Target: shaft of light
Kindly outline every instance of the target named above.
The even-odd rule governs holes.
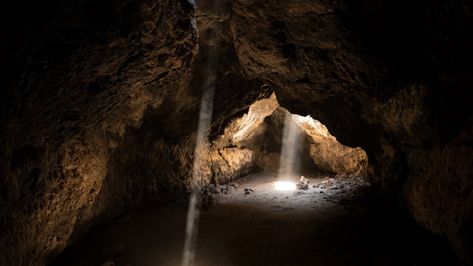
[[[187,215],[186,232],[186,237],[184,246],[184,250],[182,260],[182,266],[192,265],[195,257],[195,248],[197,237],[197,232],[196,228],[198,227],[199,214],[197,194],[192,192],[190,199],[188,211]]]
[[[285,117],[283,133],[282,140],[282,144],[280,157],[280,161],[278,173],[278,180],[285,179],[294,175],[298,172],[299,158],[297,151],[299,150],[300,134],[298,126],[295,122],[292,115],[288,113]]]
[[[218,55],[219,46],[217,41],[207,43],[207,47],[206,62],[200,70],[204,81],[202,85],[203,90],[203,94],[200,107],[198,128],[192,173],[191,182],[191,192],[187,216],[185,241],[182,259],[182,266],[192,266],[194,263],[198,233],[198,228],[200,213],[200,193],[204,178],[200,174],[205,165],[207,156],[206,149],[208,141],[208,136],[210,132],[213,109],[214,96],[215,92],[215,85],[217,78],[217,72],[219,60]],[[219,14],[217,11],[225,7],[220,1],[214,1],[211,7],[209,5],[207,12]],[[214,26],[215,33],[222,32],[218,21]],[[195,5],[194,0],[187,0],[189,1]]]
[[[199,172],[205,161],[205,145],[208,141],[207,138],[209,134],[212,116],[215,86],[211,85],[204,88],[204,93],[201,102],[198,128],[195,151],[194,152],[194,158],[191,182],[190,186],[192,191],[190,197],[187,216],[184,249],[182,257],[182,266],[191,266],[194,262],[198,232],[199,214],[200,216],[199,203],[200,179]],[[212,81],[208,81],[203,85],[206,86]]]

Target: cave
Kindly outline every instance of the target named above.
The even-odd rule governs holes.
[[[337,1],[311,0],[131,0],[9,1],[2,3],[0,57],[4,65],[0,80],[0,265],[381,265],[473,265],[473,106],[471,100],[473,81],[473,2],[468,0],[413,1],[375,0]]]

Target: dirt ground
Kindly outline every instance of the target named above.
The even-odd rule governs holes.
[[[320,265],[324,266],[377,265],[458,265],[450,248],[443,239],[429,234],[415,224],[398,206],[391,204],[378,193],[373,192],[368,184],[346,179],[310,178],[309,190],[277,191],[273,188],[274,175],[268,174],[250,175],[239,181],[237,189],[232,187],[229,194],[215,194],[215,205],[208,210],[201,212],[196,253],[196,265]],[[65,252],[53,265],[180,265],[184,243],[184,233],[187,209],[180,207],[166,207],[168,208],[143,210],[128,214],[110,224],[94,230],[84,239]],[[245,187],[255,190],[250,194],[243,193]]]

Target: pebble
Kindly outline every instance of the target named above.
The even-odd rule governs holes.
[[[250,188],[246,188],[244,189],[245,195],[250,194],[254,192],[254,190]]]

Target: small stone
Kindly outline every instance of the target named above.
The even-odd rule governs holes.
[[[214,205],[215,201],[215,200],[212,194],[205,194],[207,195],[203,195],[203,197],[201,199],[201,206],[203,210],[207,210],[212,206]]]
[[[244,191],[245,195],[250,194],[254,192],[254,190],[250,188],[245,188]]]
[[[211,186],[210,188],[209,186],[209,191],[214,194],[220,194],[220,190],[218,190],[215,186]]]
[[[303,176],[301,176],[300,180],[297,185],[298,189],[303,190],[308,190],[309,188],[309,180],[307,179]]]

